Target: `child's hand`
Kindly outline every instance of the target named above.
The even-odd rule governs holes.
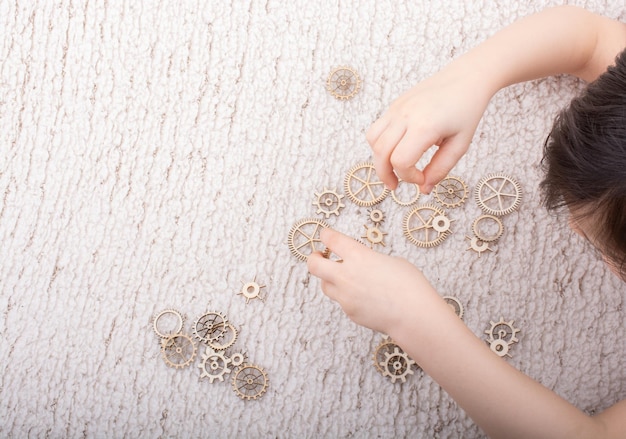
[[[378,176],[390,189],[395,189],[399,178],[405,181],[419,184],[423,193],[430,193],[435,184],[445,177],[467,150],[480,119],[493,93],[489,89],[484,78],[479,78],[472,69],[459,65],[451,64],[448,68],[421,82],[406,92],[393,102],[383,116],[373,123],[366,134],[367,140],[372,148],[375,168]],[[434,144],[440,148],[421,172],[415,166],[424,153]]]
[[[406,260],[377,253],[364,245],[332,229],[324,229],[321,233],[322,242],[335,254],[342,258],[342,263],[326,259],[318,252],[311,254],[308,258],[308,268],[311,273],[321,279],[321,285],[324,293],[339,304],[350,319],[363,326],[388,334],[391,327],[396,326],[407,316],[407,309],[418,309],[420,305],[420,294],[434,290],[420,271]]]

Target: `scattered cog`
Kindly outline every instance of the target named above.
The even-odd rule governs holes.
[[[374,165],[370,162],[358,164],[351,168],[347,174],[344,181],[344,190],[349,199],[355,204],[362,207],[371,207],[381,202],[389,194],[389,190],[385,187],[383,182],[376,176]]]
[[[385,353],[385,359],[379,363],[383,371],[383,375],[390,378],[393,384],[398,380],[406,383],[406,376],[414,374],[412,366],[416,364],[406,353],[396,346],[392,352]]]
[[[225,316],[218,312],[208,312],[200,317],[194,323],[192,329],[193,333],[197,339],[205,343],[214,342],[222,338],[226,330],[226,325],[227,321]]]
[[[222,352],[216,351],[207,346],[205,353],[202,356],[202,361],[198,366],[201,370],[200,378],[208,378],[211,384],[215,380],[224,381],[224,375],[230,373],[231,369],[228,367],[231,361],[231,359],[225,356]]]
[[[464,203],[468,196],[468,188],[464,181],[457,177],[448,176],[437,184],[434,189],[434,195],[438,202],[448,208],[454,208],[459,206]]]
[[[182,331],[184,320],[181,313],[172,309],[166,309],[166,310],[159,312],[153,320],[153,330],[160,338],[166,338],[171,335],[178,334]]]
[[[217,351],[225,350],[234,344],[238,336],[238,332],[234,325],[227,320],[225,330],[219,340],[213,340],[207,341],[207,344],[213,349]]]
[[[364,238],[370,243],[370,247],[373,247],[375,245],[380,245],[385,246],[384,237],[387,233],[382,231],[376,226],[372,226],[364,225],[366,230],[365,235],[361,237]]]
[[[404,233],[408,240],[419,247],[432,247],[440,244],[450,235],[450,221],[439,207],[431,204],[426,204],[414,208],[408,212],[404,219]]]
[[[502,316],[499,321],[496,322],[490,321],[490,328],[485,331],[490,349],[499,356],[502,357],[506,356],[511,357],[509,353],[511,346],[519,341],[517,338],[517,333],[521,330],[514,327],[514,321],[506,322]]]
[[[346,100],[351,98],[357,94],[361,85],[361,81],[356,71],[348,67],[340,67],[331,71],[331,72],[327,80],[327,90],[336,98],[342,100]]]
[[[442,298],[444,299],[444,301],[450,306],[458,317],[461,318],[463,317],[463,311],[464,313],[463,307],[461,303],[457,298],[450,296],[446,296]]]
[[[374,224],[379,225],[383,222],[385,218],[384,214],[380,209],[374,208],[369,211],[369,218]]]
[[[316,200],[312,203],[317,206],[316,214],[323,214],[327,219],[333,214],[338,216],[341,209],[346,206],[340,200],[345,196],[340,194],[335,191],[324,188],[324,190],[320,193],[315,193]]]
[[[481,254],[487,251],[494,251],[489,247],[489,243],[482,241],[477,237],[475,236],[471,237],[466,235],[466,239],[469,239],[470,243],[470,248],[469,246],[467,250],[472,250],[478,254],[480,258]]]
[[[503,225],[501,220],[496,216],[484,214],[477,218],[472,225],[472,230],[478,239],[483,242],[493,242],[498,240],[503,235]]]
[[[269,380],[264,370],[258,366],[248,364],[244,364],[235,371],[232,381],[232,386],[235,393],[241,398],[245,400],[257,399],[265,393],[269,385]]]
[[[384,375],[384,370],[381,365],[386,359],[386,354],[390,354],[394,352],[394,349],[399,347],[396,343],[387,336],[384,336],[382,341],[380,343],[376,348],[373,354],[373,362],[374,366],[378,372]]]
[[[511,177],[503,174],[498,173],[496,174],[490,174],[479,181],[476,187],[475,192],[476,202],[483,211],[489,215],[500,216],[506,215],[518,209],[521,201],[521,188],[518,182]]]
[[[189,366],[195,358],[197,353],[197,347],[190,336],[186,334],[181,333],[172,335],[162,340],[161,349],[162,356],[167,366],[175,368],[183,368]]]
[[[265,298],[261,294],[261,289],[266,287],[256,282],[256,276],[253,281],[249,282],[242,282],[243,285],[241,290],[236,294],[244,296],[246,300],[246,305],[251,300],[258,299],[264,302]]]
[[[324,221],[314,218],[300,220],[294,224],[289,233],[288,240],[288,245],[292,254],[304,262],[313,251],[323,251],[324,247],[321,242],[320,235],[321,229],[330,227]]]
[[[397,188],[391,192],[392,197],[395,202],[401,206],[407,207],[412,205],[416,203],[419,199],[421,195],[419,185],[415,183],[410,183],[399,179]],[[408,187],[413,188],[413,193],[405,194],[409,190],[402,189]]]

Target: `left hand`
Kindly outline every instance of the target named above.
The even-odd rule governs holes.
[[[310,273],[320,278],[323,292],[334,301],[338,302],[348,317],[358,324],[388,334],[392,328],[408,318],[415,318],[414,314],[420,310],[420,297],[427,292],[436,293],[421,271],[404,259],[381,254],[376,252],[343,234],[331,229],[324,229],[321,233],[321,239],[325,246],[342,259],[341,263],[324,258],[321,253],[317,252],[310,255],[307,262]]]

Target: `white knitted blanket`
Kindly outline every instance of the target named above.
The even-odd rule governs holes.
[[[371,357],[382,336],[354,324],[321,292],[318,280],[308,275],[305,264],[289,253],[288,230],[301,218],[316,217],[315,195],[327,188],[343,193],[343,178],[353,165],[371,158],[364,131],[397,95],[516,19],[559,1],[336,1],[94,1],[0,0],[0,430],[0,437],[372,437],[477,438],[484,434],[436,383],[419,371],[394,384],[376,371]],[[513,86],[496,94],[479,126],[470,150],[453,171],[472,190],[481,178],[492,172],[505,172],[518,180],[524,193],[519,210],[503,218],[504,232],[493,252],[480,256],[467,250],[471,224],[481,212],[471,196],[463,206],[449,210],[453,232],[439,247],[424,249],[411,244],[402,233],[402,219],[408,210],[387,198],[379,207],[384,213],[385,253],[406,257],[422,269],[441,294],[458,297],[465,309],[464,321],[479,338],[497,319],[513,320],[520,331],[508,362],[589,413],[626,398],[624,286],[564,221],[546,214],[539,197],[541,147],[555,114],[582,86],[575,79],[560,77]],[[200,378],[203,348],[188,368],[168,368],[151,324],[158,311],[174,307],[187,317],[183,329],[190,334],[193,321],[208,311],[222,312],[240,333],[230,352],[242,352],[266,372],[270,385],[258,400],[244,401],[232,389],[233,370],[212,383]],[[326,77],[339,65],[356,69],[364,84],[353,100],[339,101],[326,91]],[[361,239],[369,211],[345,199],[342,214],[328,218],[329,225]],[[623,1],[584,0],[567,2],[625,21]],[[253,278],[262,286],[263,301],[236,294]]]

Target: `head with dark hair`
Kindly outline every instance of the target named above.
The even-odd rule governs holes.
[[[551,211],[565,207],[570,211],[572,227],[588,239],[603,255],[608,264],[622,279],[626,280],[626,50],[616,58],[616,63],[587,87],[581,96],[574,99],[569,106],[559,114],[545,143],[542,164],[546,174],[541,184],[544,205]]]

